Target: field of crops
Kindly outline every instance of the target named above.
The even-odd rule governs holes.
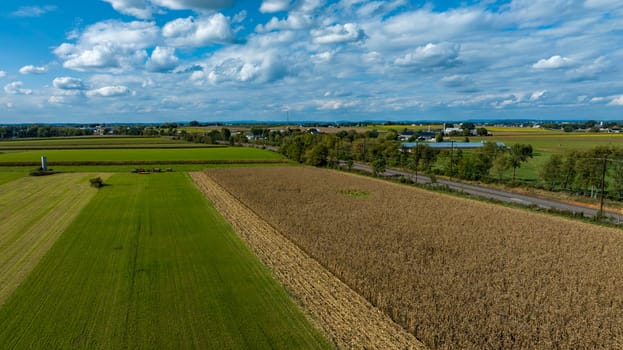
[[[413,335],[407,332],[332,274],[317,261],[308,255],[264,220],[225,190],[204,172],[196,172],[191,175],[196,184],[208,197],[217,209],[232,226],[264,264],[269,267],[276,278],[305,309],[309,311],[338,347],[342,349],[404,349],[414,350],[426,348]]]
[[[620,230],[604,228],[555,217],[437,194],[371,179],[315,168],[298,167],[294,168],[210,169],[206,173],[326,267],[352,288],[368,299],[431,348],[481,349],[486,348],[522,349],[533,348],[620,348],[623,343],[623,263],[623,236]]]
[[[282,156],[276,153],[260,149],[236,147],[226,148],[173,149],[92,149],[70,150],[18,151],[0,153],[0,163],[35,162],[39,162],[41,156],[46,155],[50,164],[57,162],[70,162],[74,163],[103,161],[112,162],[143,162],[190,161],[206,162],[213,161],[249,161],[282,160]]]
[[[19,139],[0,141],[0,150],[41,149],[64,149],[101,148],[197,148],[213,147],[215,145],[190,143],[182,140],[178,140],[168,137],[107,137],[95,136],[93,137],[50,138],[26,139]]]
[[[72,348],[101,349],[182,349],[297,348],[306,349],[331,347],[290,300],[285,290],[273,280],[270,273],[247,248],[200,192],[195,187],[186,173],[150,175],[119,174],[111,176],[85,208],[79,214],[34,269],[0,308],[0,349],[49,349]],[[79,175],[55,175],[44,179],[54,185],[54,179],[71,180]],[[9,182],[18,192],[22,186]],[[22,213],[8,213],[11,219]]]
[[[80,174],[65,174],[47,178],[39,177],[27,177],[0,186],[0,306],[25,278],[62,233],[95,194],[96,190],[89,186],[88,178],[96,175]]]

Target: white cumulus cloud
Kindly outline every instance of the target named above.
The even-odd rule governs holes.
[[[260,8],[260,12],[265,13],[270,13],[289,10],[288,9],[290,8],[291,2],[290,0],[264,0]]]
[[[197,47],[204,46],[215,43],[231,42],[234,38],[229,19],[220,13],[217,13],[211,16],[195,18],[194,17],[182,18],[177,19],[166,24],[163,28],[162,33],[169,45],[176,47]]]
[[[7,73],[5,71],[1,70],[0,71],[0,78],[3,78],[7,76]]]
[[[156,72],[168,72],[176,68],[179,63],[179,58],[175,56],[175,48],[163,47],[159,46],[154,49],[151,56],[148,61],[146,66],[149,71]]]
[[[143,19],[147,19],[151,18],[154,10],[148,3],[146,0],[101,0],[110,3],[115,10],[121,13],[137,17]]]
[[[347,23],[343,25],[338,24],[319,30],[312,30],[313,42],[320,44],[333,44],[359,41],[365,38],[365,34],[364,30],[359,28],[356,24],[351,23]]]
[[[19,81],[15,81],[8,84],[4,86],[4,89],[5,93],[13,95],[30,95],[34,92],[30,89],[24,89],[23,86],[23,82]]]
[[[455,44],[447,43],[442,43],[438,44],[428,43],[427,45],[418,47],[414,50],[395,60],[395,65],[406,67],[411,67],[423,69],[430,68],[445,68],[457,65],[460,50],[460,46]]]
[[[610,105],[619,106],[623,106],[623,95],[619,95],[621,96],[614,97],[608,104]]]
[[[205,11],[225,8],[231,6],[234,1],[232,0],[150,0],[155,5],[175,10],[190,10]]]
[[[58,89],[63,90],[84,90],[85,88],[83,81],[81,79],[70,77],[58,77],[53,80],[53,86]]]
[[[558,69],[568,67],[572,65],[573,61],[566,57],[556,55],[546,59],[542,59],[532,65],[533,68],[538,69]]]
[[[62,60],[65,68],[81,71],[96,70],[110,70],[123,71],[143,64],[147,56],[146,48],[152,46],[158,39],[159,30],[155,23],[136,21],[127,23],[116,21],[106,21],[97,23],[87,28],[79,37],[77,43],[64,43],[55,49],[54,53]]]
[[[87,91],[87,96],[92,97],[115,97],[126,96],[131,94],[131,90],[126,86],[117,85],[115,86],[108,86],[100,88]]]
[[[31,75],[44,74],[48,71],[47,67],[39,67],[31,65],[28,65],[21,68],[20,67],[19,73],[25,75]]]
[[[336,110],[354,107],[358,105],[358,101],[350,100],[341,100],[335,99],[333,100],[328,100],[316,101],[316,104],[319,110]]]
[[[547,90],[542,90],[540,91],[536,91],[532,93],[529,100],[532,101],[536,101],[544,97],[547,92]]]

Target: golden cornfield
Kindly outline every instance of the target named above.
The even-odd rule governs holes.
[[[378,307],[431,348],[475,349],[492,348],[516,349],[537,348],[623,348],[623,232],[556,217],[459,198],[340,172],[306,167],[272,167],[268,168],[234,168],[206,170],[207,174],[352,288]]]

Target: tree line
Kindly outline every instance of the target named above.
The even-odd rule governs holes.
[[[540,170],[539,175],[543,182],[546,189],[557,191],[565,191],[590,196],[595,198],[601,194],[602,188],[609,197],[619,200],[623,200],[623,148],[608,146],[599,146],[586,150],[570,150],[562,154],[553,154],[543,165]]]
[[[314,135],[307,133],[298,133],[284,136],[279,149],[288,159],[315,166],[336,166],[341,162],[345,163],[350,167],[354,161],[366,162],[371,165],[375,174],[382,173],[386,167],[398,167],[410,170],[415,174],[420,171],[424,172],[430,175],[442,175],[468,180],[491,181],[497,180],[491,175],[492,171],[500,175],[507,171],[512,169],[514,183],[516,170],[533,155],[532,145],[520,144],[513,145],[509,148],[501,147],[492,142],[485,143],[483,147],[468,151],[449,149],[437,149],[429,147],[424,143],[420,143],[414,148],[404,148],[401,143],[396,142],[396,133],[390,132],[382,136],[377,132],[372,130],[364,133],[358,133],[354,131],[341,131],[335,134],[324,134]]]

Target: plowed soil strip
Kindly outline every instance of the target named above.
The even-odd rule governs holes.
[[[198,187],[211,199],[214,205],[264,263],[271,269],[278,280],[312,313],[326,333],[330,335],[339,348],[376,349],[424,349],[423,344],[328,271],[320,264],[283,236],[269,224],[230,194],[206,174],[197,172],[191,174]]]
[[[87,174],[64,174],[47,177],[29,177],[17,180],[0,186],[0,307],[11,294],[21,283],[86,204],[93,198],[97,190],[90,187]]]

